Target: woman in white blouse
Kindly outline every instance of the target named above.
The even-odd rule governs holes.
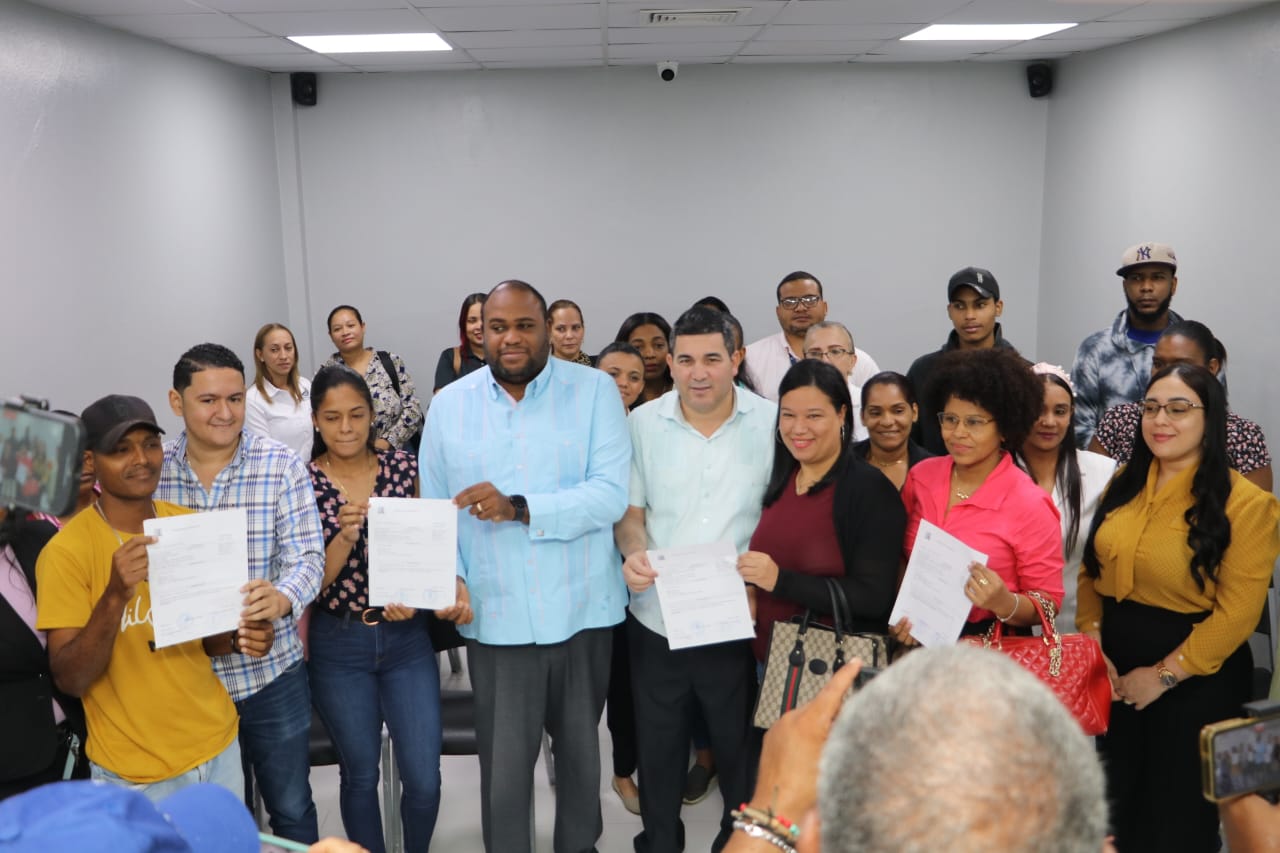
[[[1086,537],[1099,501],[1115,470],[1116,462],[1104,455],[1076,448],[1073,434],[1074,394],[1068,376],[1062,368],[1040,362],[1032,368],[1044,381],[1044,396],[1041,413],[1019,455],[1019,460],[1038,485],[1051,495],[1061,519],[1064,556],[1064,600],[1056,622],[1059,632],[1074,632],[1078,575]]]
[[[293,334],[286,326],[276,323],[267,323],[257,333],[254,343],[255,378],[246,398],[246,427],[250,432],[272,438],[287,445],[305,461],[310,461],[313,439],[310,400],[310,381],[299,375],[296,344]]]

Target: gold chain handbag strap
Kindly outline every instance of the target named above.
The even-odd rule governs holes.
[[[1061,676],[1062,656],[1062,642],[1061,637],[1056,627],[1056,608],[1053,602],[1038,591],[1033,590],[1025,593],[1040,609],[1042,617],[1041,621],[1044,640],[1046,645],[1050,645],[1050,658],[1049,675],[1054,678]]]

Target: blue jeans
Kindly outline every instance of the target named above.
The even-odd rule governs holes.
[[[306,668],[300,659],[264,688],[248,697],[235,703],[240,715],[240,746],[247,774],[251,770],[268,813],[273,834],[297,842],[312,844],[318,840],[318,821],[309,781],[310,699]]]
[[[151,802],[157,802],[188,786],[200,783],[217,784],[230,790],[238,797],[244,797],[244,780],[241,764],[241,755],[238,741],[233,740],[224,750],[210,759],[179,775],[153,783],[137,783],[124,779],[108,769],[90,762],[90,778],[126,787],[144,794]]]
[[[385,719],[402,781],[401,816],[406,851],[426,851],[430,844],[440,803],[440,753],[442,740],[438,667],[422,613],[408,621],[365,625],[357,615],[347,618],[312,611],[309,670],[315,706],[334,740],[340,768],[340,808],[347,837],[375,853],[384,853],[385,848],[378,796],[381,731]]]

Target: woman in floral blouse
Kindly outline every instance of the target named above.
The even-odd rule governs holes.
[[[374,853],[386,850],[378,801],[380,734],[384,720],[390,732],[404,787],[402,818],[406,849],[427,850],[439,809],[441,732],[438,668],[423,614],[399,603],[374,608],[369,603],[367,515],[370,497],[415,498],[419,492],[417,461],[404,451],[376,449],[371,426],[375,401],[361,376],[345,366],[323,367],[313,381],[311,400],[318,441],[310,472],[326,540],[326,560],[321,592],[313,607],[308,668],[313,702],[336,744],[340,770],[340,809],[347,836]],[[472,619],[467,589],[459,578],[455,606],[436,612],[437,617],[464,624]]]
[[[402,359],[394,353],[365,347],[365,324],[359,311],[350,305],[340,305],[330,312],[327,322],[327,332],[338,349],[322,366],[345,365],[364,378],[372,397],[374,406],[373,426],[377,450],[400,449],[416,454],[424,418],[423,408],[416,394],[415,385]]]

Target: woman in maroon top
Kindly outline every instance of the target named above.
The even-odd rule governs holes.
[[[757,660],[765,661],[773,622],[786,620],[808,609],[831,616],[832,605],[826,579],[834,577],[846,595],[852,618],[851,630],[884,633],[895,595],[901,543],[906,523],[906,511],[892,483],[857,455],[847,439],[853,434],[852,405],[847,383],[836,367],[808,358],[793,365],[781,381],[773,472],[765,494],[763,511],[747,552],[738,559],[739,574],[755,588],[756,636],[753,646]]]

